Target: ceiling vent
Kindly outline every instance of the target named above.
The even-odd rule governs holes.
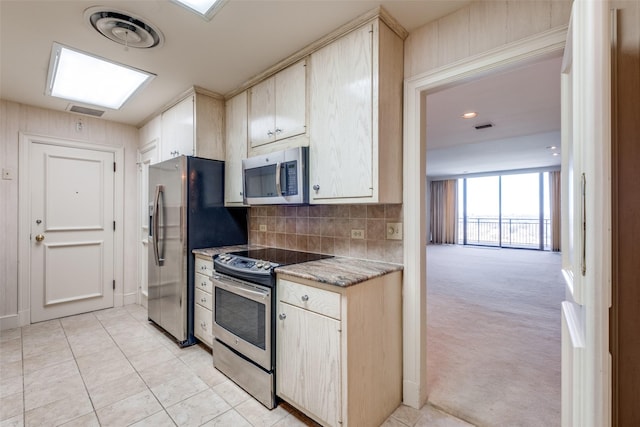
[[[164,37],[158,28],[151,24],[143,21],[143,19],[128,12],[114,9],[108,9],[103,6],[88,8],[84,13],[85,18],[91,26],[103,36],[117,43],[127,47],[140,48],[151,48],[162,45],[164,41]]]
[[[489,128],[493,127],[493,124],[489,123],[485,123],[487,124],[482,124],[474,126],[476,130],[480,130]]]
[[[68,108],[67,106],[67,111],[91,116],[96,117],[101,117],[105,112],[106,111],[85,107],[72,104],[69,104]]]

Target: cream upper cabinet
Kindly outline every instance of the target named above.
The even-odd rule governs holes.
[[[403,40],[382,21],[377,18],[315,52],[310,57],[309,85],[310,89],[310,154],[310,203],[402,203],[402,112],[403,58]]]
[[[247,141],[248,137],[247,112],[247,91],[245,91],[226,101],[226,133],[225,186],[225,206],[239,206],[243,205],[242,164],[242,160],[247,157]]]
[[[221,97],[192,91],[189,95],[162,113],[161,118],[161,160],[165,160],[182,155],[195,156],[212,159],[221,160],[225,159],[224,134],[224,103]]]
[[[254,148],[305,133],[306,129],[306,60],[302,60],[288,67],[249,89],[249,135],[250,147]]]
[[[276,329],[276,395],[323,425],[335,427],[382,425],[389,415],[400,405],[402,396],[402,359],[401,272],[395,272],[344,288],[278,274],[277,282]]]

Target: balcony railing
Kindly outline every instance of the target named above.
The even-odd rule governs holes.
[[[493,217],[467,217],[466,244],[477,245],[509,247],[543,249],[547,250],[550,249],[550,219],[544,219],[542,226],[542,236],[543,246],[540,245],[540,220],[532,218],[502,218],[500,228],[500,222],[499,218]],[[458,227],[458,243],[463,245],[465,236],[463,218],[459,218]]]

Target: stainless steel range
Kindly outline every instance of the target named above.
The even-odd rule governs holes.
[[[325,255],[271,248],[262,248],[219,254],[213,258],[215,272],[211,278],[213,285],[213,354],[214,366],[243,388],[269,409],[276,407],[275,394],[275,312],[276,294],[274,269],[279,266],[316,260],[330,257]]]

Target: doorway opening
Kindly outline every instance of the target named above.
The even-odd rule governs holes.
[[[560,366],[561,331],[557,317],[564,294],[560,255],[549,251],[552,247],[552,221],[549,182],[551,174],[559,170],[560,122],[560,81],[561,57],[557,54],[457,83],[426,96],[426,169],[429,197],[429,245],[426,250],[427,384],[429,402],[461,418],[479,425],[558,425],[560,421]],[[444,181],[455,187],[455,196],[441,196],[440,183]],[[474,111],[478,118],[471,122],[461,117],[465,111]],[[476,128],[488,119],[493,125],[477,134]],[[447,198],[458,206],[447,208]],[[516,248],[537,251],[512,251]],[[458,243],[453,246],[436,243]]]

